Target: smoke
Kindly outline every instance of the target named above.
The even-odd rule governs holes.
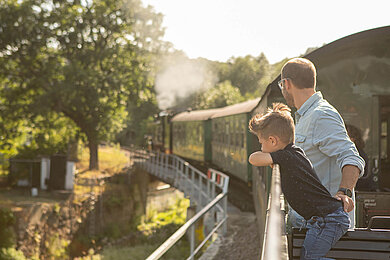
[[[217,78],[211,69],[210,69],[207,61],[198,59],[196,60],[192,60],[182,55],[178,56],[172,55],[164,59],[163,64],[163,69],[156,75],[155,87],[157,94],[158,107],[163,110],[174,106],[177,99],[184,98],[198,91],[203,91],[215,85]]]

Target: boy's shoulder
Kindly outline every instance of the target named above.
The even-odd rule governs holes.
[[[278,156],[278,157],[282,157],[286,160],[284,160],[286,163],[292,161],[289,159],[294,159],[300,157],[305,157],[303,158],[307,159],[307,157],[302,148],[299,147],[292,143],[290,143],[283,149],[279,150],[275,152]]]

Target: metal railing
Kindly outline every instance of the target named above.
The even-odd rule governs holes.
[[[194,259],[194,257],[218,229],[222,228],[222,232],[225,233],[227,229],[226,221],[227,219],[227,196],[229,180],[228,176],[214,169],[209,169],[206,175],[182,159],[174,155],[159,153],[148,153],[145,151],[137,151],[131,150],[132,154],[138,159],[136,161],[144,170],[170,184],[184,193],[186,197],[189,197],[191,204],[195,204],[198,212],[147,258],[147,260],[158,259],[168,250],[175,245],[175,243],[189,231],[190,241],[190,256],[186,259]],[[206,215],[210,211],[213,228],[197,246],[195,244],[195,226],[196,222]]]
[[[286,243],[283,247],[282,238],[282,234],[284,234],[285,226],[285,220],[284,201],[281,189],[280,178],[280,174],[279,165],[274,164],[272,172],[272,176],[271,185],[268,203],[268,207],[267,212],[263,245],[262,252],[262,259],[275,260],[288,259],[283,256],[283,252],[287,253]]]

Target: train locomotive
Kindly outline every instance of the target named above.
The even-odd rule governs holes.
[[[360,129],[365,145],[364,150],[367,155],[367,172],[363,178],[370,181],[373,186],[370,190],[356,190],[357,210],[356,227],[366,227],[371,217],[377,215],[390,215],[390,25],[358,33],[345,37],[323,46],[304,56],[312,61],[317,69],[317,90],[322,92],[324,98],[338,110],[346,123]],[[260,98],[222,108],[198,111],[188,111],[177,114],[168,120],[168,115],[160,121],[165,123],[163,127],[164,150],[188,159],[210,163],[218,168],[251,187],[254,204],[260,227],[264,227],[271,172],[269,167],[252,167],[248,162],[248,155],[259,148],[257,138],[248,131],[248,121],[254,114],[263,112],[275,102],[285,102],[277,83],[280,79],[280,75],[269,84],[263,96]]]

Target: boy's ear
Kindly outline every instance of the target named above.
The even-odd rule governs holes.
[[[277,140],[275,136],[270,135],[269,137],[269,141],[270,139],[271,144],[276,145],[277,144]]]

